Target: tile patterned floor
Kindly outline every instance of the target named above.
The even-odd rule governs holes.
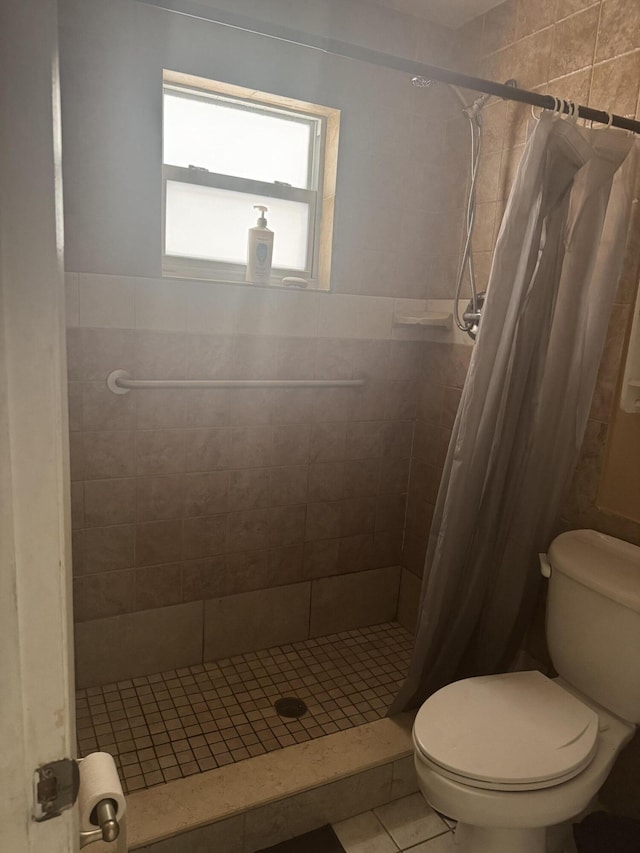
[[[430,808],[420,793],[416,793],[334,825],[334,829],[346,853],[422,853],[454,853],[454,838],[451,826]]]
[[[454,842],[455,822],[436,813],[427,803],[421,793],[415,793],[336,824],[332,827],[346,853],[435,853],[453,853],[460,849]],[[574,840],[570,822],[548,829],[547,842],[549,849],[571,853],[578,853]]]
[[[382,718],[406,673],[413,642],[412,636],[396,623],[388,623],[260,651],[193,667],[179,669],[82,690],[77,693],[78,754],[82,756],[99,749],[113,754],[126,793],[211,769]],[[306,701],[308,713],[296,720],[279,716],[272,705],[279,698],[293,695]]]

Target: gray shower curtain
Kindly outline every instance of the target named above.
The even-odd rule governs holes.
[[[407,678],[389,712],[393,714],[416,706],[437,689],[456,678],[499,671],[507,665],[531,613],[539,576],[537,553],[547,549],[580,451],[623,259],[638,164],[640,142],[624,132],[608,129],[588,130],[549,112],[542,116],[527,145],[498,238],[482,320],[449,447],[428,544],[414,652]]]

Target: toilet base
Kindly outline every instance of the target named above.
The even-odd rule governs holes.
[[[547,850],[546,843],[546,831],[545,827],[515,829],[480,827],[462,823],[458,823],[455,832],[455,838],[456,848],[462,853],[543,853]]]

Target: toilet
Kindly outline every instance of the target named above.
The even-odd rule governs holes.
[[[546,624],[548,647],[558,677],[550,679],[536,670],[470,678],[453,683],[434,693],[420,708],[413,727],[414,756],[419,786],[432,808],[456,820],[456,848],[462,853],[549,853],[558,849],[551,844],[549,828],[564,823],[586,809],[606,779],[620,751],[631,740],[640,717],[640,547],[589,529],[563,533],[552,542],[548,556],[541,555],[542,573],[549,578]]]

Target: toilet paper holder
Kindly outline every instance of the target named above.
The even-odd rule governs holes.
[[[96,823],[96,830],[80,831],[80,847],[81,849],[87,845],[96,841],[100,841],[111,842],[117,840],[120,832],[120,827],[117,818],[117,804],[112,800],[107,798],[100,801],[94,809],[91,815],[91,824]]]

